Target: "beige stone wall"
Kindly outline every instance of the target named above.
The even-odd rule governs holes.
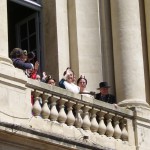
[[[145,9],[146,23],[146,27],[147,39],[148,51],[149,65],[150,63],[150,18],[149,20],[150,12],[150,8],[149,10],[150,6],[150,1],[148,0],[144,0],[145,4],[144,7],[145,5]],[[149,71],[150,69],[150,64],[149,66]]]
[[[111,18],[110,1],[111,0],[100,0],[99,3],[100,21],[100,25],[101,41],[102,59],[102,68],[103,80],[108,82],[111,85],[110,92],[111,93],[115,94],[115,83],[114,78],[115,80],[114,73],[114,67],[113,52],[113,48],[112,33]]]
[[[99,1],[87,0],[76,0],[71,2],[66,0],[43,0],[43,16],[44,46],[45,68],[50,74],[54,75],[57,79],[61,78],[63,72],[70,64],[77,75],[84,74],[88,80],[88,89],[92,90],[97,88],[99,81],[104,79],[102,59],[101,40],[100,30]],[[76,128],[42,119],[41,116],[37,117],[32,117],[31,94],[31,89],[26,86],[27,78],[21,70],[14,68],[11,62],[8,58],[8,52],[7,15],[7,0],[1,0],[0,11],[0,18],[3,23],[0,27],[0,95],[0,132],[0,146],[1,149],[15,150],[19,149],[23,150],[30,149],[43,149],[43,144],[45,149],[56,149],[59,144],[63,146],[58,149],[67,149],[76,148],[75,145],[66,145],[60,141],[50,141],[50,138],[41,137],[41,133],[47,133],[60,135],[75,139],[80,136],[83,137],[82,133]],[[127,103],[138,106],[145,104],[147,107],[145,97],[145,82],[144,73],[143,64],[138,62],[143,62],[142,55],[143,50],[141,33],[144,38],[144,34],[140,32],[141,26],[138,8],[139,4],[137,0],[132,1],[128,0],[124,1],[116,0],[111,5],[113,24],[113,32],[115,56],[115,75],[117,86],[118,97],[120,101],[127,100],[125,106]],[[150,128],[149,124],[150,120],[150,108],[140,107],[131,108],[134,112],[134,120],[127,119],[129,138],[128,142],[102,136],[87,131],[90,137],[89,144],[98,144],[101,140],[101,146],[121,150],[119,149],[128,150],[149,150],[149,144]],[[149,44],[150,32],[150,22],[148,17],[150,16],[150,4],[149,0],[145,0],[146,27],[148,50],[148,56],[150,56]],[[99,104],[102,108],[106,108],[115,114],[120,115],[121,111],[117,113],[113,105],[105,104]],[[48,84],[45,89],[37,80],[33,82],[37,83],[33,85],[38,89],[43,88],[43,93],[48,90]],[[20,130],[21,126],[25,129],[30,129],[32,133]],[[33,135],[34,131],[40,132],[40,136]],[[69,95],[65,90],[61,95]],[[77,95],[72,99],[77,101],[77,97],[82,97]],[[8,125],[4,127],[4,121]],[[128,110],[124,109],[124,114]],[[133,53],[129,50],[134,49]],[[87,101],[85,105],[89,105]],[[110,45],[109,50],[112,49]],[[134,56],[131,58],[131,54]],[[52,91],[55,93],[58,91]],[[70,95],[74,95],[72,92]],[[134,58],[135,62],[132,61]],[[70,13],[68,17],[68,12]]]
[[[58,48],[57,43],[58,45],[57,38],[57,34],[56,17],[56,6],[55,1],[51,0],[44,0],[46,1],[42,1],[43,6],[42,13],[43,28],[43,32],[44,40],[43,38],[44,43],[43,50],[41,50],[45,53],[43,53],[44,61],[44,71],[45,71],[49,74],[50,74],[57,79],[58,79],[58,57],[57,52],[58,54]]]
[[[49,141],[41,142],[40,137],[36,136],[31,136],[31,135],[27,137],[25,135],[21,134],[20,135],[19,131],[16,130],[15,129],[14,133],[11,133],[1,132],[0,137],[0,150],[38,150],[36,149],[41,150],[49,150],[47,149],[53,150],[57,150],[55,149],[61,150],[65,150],[69,148],[64,148],[64,146],[60,146],[58,147],[57,145],[47,142]],[[19,133],[19,134],[17,136],[17,131]],[[15,133],[16,132],[16,134],[13,134]],[[8,128],[7,130],[9,130]]]
[[[141,105],[149,105],[146,103],[145,80],[144,72],[143,49],[142,45],[141,28],[140,12],[139,5],[139,1],[135,0],[133,1],[127,0],[125,1],[121,0],[117,0],[115,1],[111,1],[111,9],[112,21],[113,37],[114,59],[115,75],[116,91],[117,97],[120,102],[125,101],[123,103],[128,105],[132,105],[136,103],[138,106],[138,102]],[[141,92],[136,92],[139,91]]]
[[[146,44],[146,49],[145,60],[147,65],[146,67],[148,68],[146,72],[147,76],[146,78],[146,82],[147,90],[146,88],[147,96],[147,100],[150,104],[150,18],[149,20],[150,12],[150,1],[148,0],[144,0],[144,4],[143,4],[145,9],[144,11],[145,23],[143,19],[143,21],[144,23],[142,24],[146,25],[146,29],[144,25],[144,27],[146,35],[145,37],[147,38],[145,38]]]
[[[69,66],[74,70],[77,78],[82,74],[84,74],[88,81],[87,89],[90,90],[95,91],[98,86],[99,82],[104,81],[108,81],[113,88],[111,89],[111,93],[115,92],[114,80],[113,65],[112,51],[113,51],[110,37],[111,33],[110,26],[107,25],[110,24],[110,17],[106,19],[106,14],[110,13],[109,8],[105,8],[101,12],[100,8],[106,6],[108,2],[101,1],[101,3],[105,3],[103,5],[99,4],[99,1],[85,0],[87,1],[74,1],[76,0],[68,1],[49,1],[43,1],[43,8],[44,38],[44,47],[45,69],[49,73],[56,77],[58,81],[62,76],[63,71]],[[104,26],[101,29],[100,23]],[[103,44],[100,43],[103,42]]]
[[[68,30],[68,19],[67,4],[67,0],[60,0],[62,1],[54,0],[46,0],[41,2],[43,2],[43,17],[44,45],[44,56],[45,62],[44,60],[45,66],[45,68],[44,68],[47,73],[52,75],[53,77],[57,79],[57,81],[61,78],[64,71],[69,65],[70,67],[69,49]]]
[[[8,58],[8,43],[7,16],[7,1],[3,0],[1,1],[0,10],[0,11],[2,15],[0,15],[0,19],[4,22],[3,23],[0,27],[0,53],[0,94],[1,92],[0,101],[0,111],[1,113],[6,115],[7,117],[1,117],[0,120],[7,120],[8,115],[9,116],[13,117],[8,121],[13,122],[14,120],[14,118],[27,118],[31,116],[31,91],[25,87],[25,84],[27,80],[27,78],[22,70],[18,69],[17,69],[12,65],[12,61]]]
[[[68,33],[69,35],[68,30],[68,13],[67,4],[67,0],[62,0],[60,1],[56,0],[56,6],[57,22],[57,28],[58,44],[58,56],[59,60],[58,58],[59,70],[59,77],[62,77],[62,74],[66,68],[66,67],[70,66],[69,48],[69,40]]]
[[[69,24],[70,42],[71,64],[77,75],[77,76],[83,74],[85,75],[88,81],[88,87],[87,85],[88,90],[92,90],[95,91],[98,86],[99,82],[103,80],[102,69],[101,48],[100,26],[99,13],[99,3],[98,1],[88,0],[84,1],[76,0],[72,2],[69,2],[70,9],[69,9],[71,13],[69,16],[70,16]]]
[[[0,15],[0,19],[2,23],[0,27],[0,34],[1,32],[0,37],[0,56],[2,55],[4,57],[8,57],[8,35],[7,22],[7,18],[6,20],[7,16],[7,2],[6,0],[2,0],[1,2],[0,9],[0,14],[4,14],[2,15]]]
[[[150,109],[148,108],[141,107],[137,107],[136,109],[135,107],[135,118],[136,118],[134,122],[134,126],[135,130],[134,129],[135,133],[134,131],[135,137],[135,143],[138,150],[149,150],[150,144],[149,140],[150,136],[150,123],[149,125],[150,119]]]
[[[90,90],[95,91],[98,86],[99,82],[107,79],[113,87],[113,73],[112,69],[109,70],[108,68],[114,68],[108,65],[106,70],[104,66],[102,69],[102,61],[100,26],[100,19],[99,2],[90,0],[82,1],[74,1],[76,0],[68,1],[65,0],[61,1],[50,1],[46,0],[48,1],[43,1],[43,14],[44,20],[43,18],[44,26],[44,48],[45,68],[48,72],[57,78],[57,80],[61,78],[64,70],[69,66],[74,70],[77,78],[82,74],[86,76],[88,83],[87,89]],[[111,56],[106,55],[106,58]],[[103,74],[103,71],[108,72]],[[108,48],[111,50],[112,53],[112,48]]]

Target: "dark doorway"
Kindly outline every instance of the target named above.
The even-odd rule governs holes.
[[[33,4],[34,3],[23,2],[25,1],[20,1],[8,0],[7,6],[8,14],[8,32],[9,54],[13,48],[18,47],[24,50],[27,50],[27,52],[33,51],[35,53],[36,57],[34,61],[38,60],[41,65],[41,53],[40,48],[41,44],[40,37],[40,9],[36,10]]]

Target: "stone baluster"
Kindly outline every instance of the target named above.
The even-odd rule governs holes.
[[[90,128],[92,132],[97,132],[99,127],[98,123],[96,119],[96,114],[98,111],[98,109],[94,108],[91,110],[91,116],[92,114],[91,119],[91,127]]]
[[[34,102],[32,110],[34,116],[40,116],[41,112],[41,108],[40,101],[41,97],[39,96],[43,93],[41,91],[35,90],[33,93],[34,98]]]
[[[106,134],[108,137],[112,137],[114,133],[114,129],[112,125],[112,118],[114,115],[115,114],[107,113],[105,117],[106,117],[107,121]]]
[[[67,118],[66,111],[65,113],[64,106],[65,108],[64,104],[69,100],[62,98],[61,97],[58,103],[60,110],[59,111],[58,118],[58,122],[63,123],[65,123]]]
[[[41,114],[43,118],[44,119],[48,119],[50,115],[50,107],[49,109],[47,102],[48,104],[48,98],[52,95],[45,93],[44,92],[42,96],[43,104]]]
[[[75,127],[77,128],[81,128],[83,121],[81,115],[81,107],[85,106],[84,105],[79,103],[78,102],[75,106],[76,117],[75,118]]]
[[[104,122],[104,116],[107,112],[100,110],[102,111],[98,112],[99,120],[99,125],[98,132],[100,135],[104,135],[106,131],[106,126]]]
[[[73,109],[73,104],[74,106],[75,102],[69,100],[67,104],[67,109],[68,111],[67,118],[66,122],[68,126],[70,126],[74,125],[75,121],[75,118],[72,111]]]
[[[89,111],[91,108],[92,107],[88,106],[85,105],[83,109],[84,113],[83,121],[82,128],[85,130],[90,130],[91,124],[89,117]]]
[[[121,137],[122,132],[119,125],[119,121],[121,118],[121,117],[116,115],[113,119],[114,121],[114,136],[113,134],[114,138],[118,139],[122,138]]]
[[[51,121],[56,121],[58,117],[58,112],[56,108],[56,101],[61,98],[58,97],[53,95],[54,96],[52,96],[48,99],[50,99],[50,117]]]
[[[126,125],[127,127],[127,120],[123,119],[122,118],[121,123],[122,132],[121,139],[124,141],[128,141],[128,133],[126,127],[127,129]]]

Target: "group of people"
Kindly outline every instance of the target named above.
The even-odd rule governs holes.
[[[116,104],[116,99],[114,95],[110,94],[109,93],[109,89],[110,87],[107,82],[100,82],[98,87],[97,90],[99,90],[99,93],[93,95],[93,92],[88,92],[86,89],[87,84],[87,80],[84,75],[82,75],[77,79],[77,83],[76,80],[76,78],[74,72],[71,68],[68,67],[64,72],[63,75],[62,79],[59,82],[59,87],[66,89],[74,93],[77,93],[82,94],[88,97],[93,97],[98,100],[99,100],[112,104]],[[46,72],[43,72],[43,74],[42,79],[39,74],[37,74],[39,66],[39,62],[37,60],[34,65],[30,62],[35,58],[35,54],[33,52],[27,53],[27,51],[19,48],[14,48],[10,54],[10,58],[12,59],[13,65],[17,68],[22,69],[29,78],[35,79],[46,83],[52,85],[56,86],[56,80],[49,75],[46,74]]]
[[[75,82],[75,77],[74,72],[70,69],[72,68],[67,68],[63,75],[63,78],[60,80],[59,85],[62,88],[67,89],[72,92],[74,93],[78,93],[83,94],[86,96],[91,97],[93,97],[93,92],[88,92],[86,89],[87,83],[87,79],[82,75],[78,78],[77,83],[76,85]],[[96,89],[100,91],[99,93],[95,94],[95,99],[99,100],[112,104],[116,104],[116,99],[114,95],[110,94],[109,93],[109,89],[111,86],[106,82],[100,82],[99,85],[100,86]]]
[[[30,62],[35,58],[35,53],[33,52],[28,53],[27,50],[23,50],[19,48],[15,48],[11,51],[10,55],[11,61],[12,59],[13,65],[17,68],[22,69],[24,71],[28,78],[35,79],[39,81],[41,81],[49,84],[54,85],[56,84],[56,80],[51,77],[51,76],[46,74],[46,72],[43,72],[42,80],[41,77],[38,73],[39,66],[39,62],[37,60],[34,65]]]

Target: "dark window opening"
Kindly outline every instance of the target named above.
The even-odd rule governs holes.
[[[36,55],[36,57],[33,61],[33,64],[37,59],[41,64],[40,56],[41,56],[40,45],[41,41],[40,40],[40,25],[39,21],[40,11],[38,11],[27,6],[13,1],[12,0],[8,0],[7,6],[8,14],[8,37],[9,55],[13,48],[18,47],[29,52],[33,50]],[[32,1],[39,2],[40,2],[39,0],[35,1],[35,0]],[[39,71],[43,69],[39,68]],[[41,67],[43,65],[40,65],[40,66]],[[31,3],[27,4],[30,5],[30,4]],[[33,5],[32,3],[31,5]]]

